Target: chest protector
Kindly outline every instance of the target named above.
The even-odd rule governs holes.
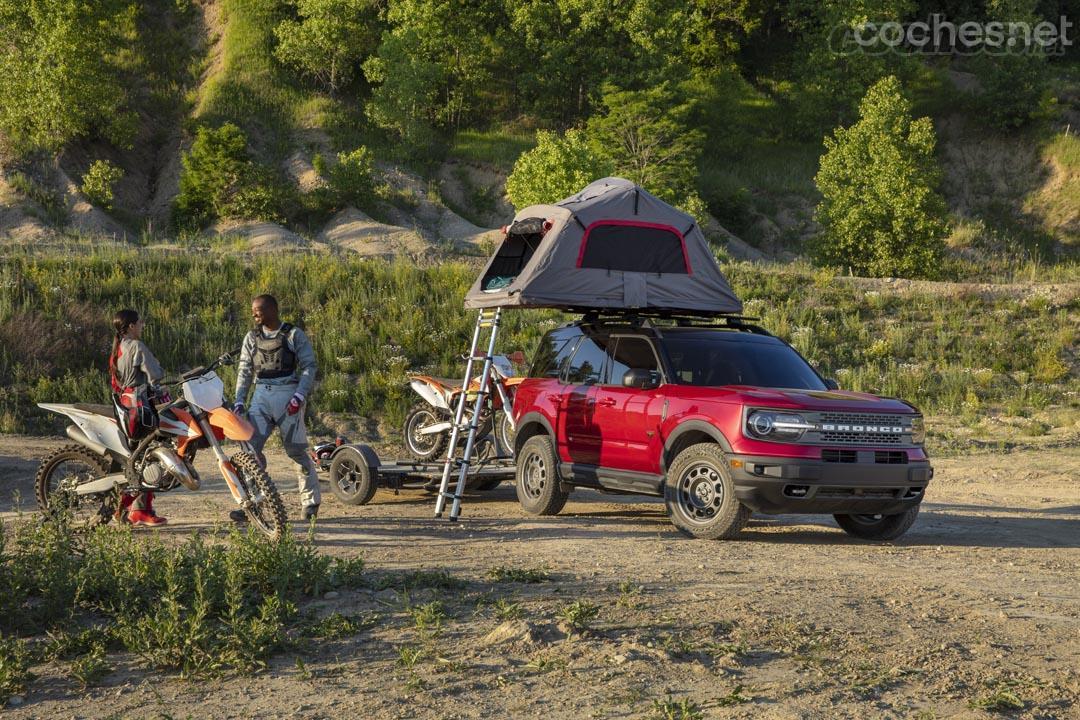
[[[261,329],[255,331],[255,339],[256,345],[253,366],[256,377],[260,379],[273,379],[291,376],[295,372],[297,365],[296,353],[289,349],[287,338],[293,327],[290,323],[283,323],[275,337],[267,337]]]

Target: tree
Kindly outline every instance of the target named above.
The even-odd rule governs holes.
[[[693,107],[691,103],[681,100],[665,83],[647,90],[629,91],[610,88],[603,96],[604,111],[590,118],[587,128],[589,140],[597,155],[608,158],[615,172],[631,180],[667,201],[680,204],[694,192],[698,172],[697,165],[704,141],[704,134],[688,126],[687,119]]]
[[[536,148],[522,154],[515,163],[506,183],[506,193],[514,207],[519,209],[535,204],[553,203],[576,192],[589,183],[610,173],[610,163],[591,149],[582,131],[571,129],[561,136],[554,132],[538,131]]]
[[[1028,44],[1023,37],[1011,36],[992,52],[983,52],[973,58],[971,66],[980,83],[976,101],[982,116],[994,126],[1003,129],[1013,129],[1025,125],[1044,107],[1048,76],[1046,65],[1047,58],[1044,49],[1035,44]],[[998,22],[1024,22],[1033,27],[1044,19],[1036,14],[1038,3],[1033,0],[992,0],[986,4],[988,15]],[[1011,47],[1008,42],[1016,41]]]
[[[274,31],[278,43],[273,53],[279,61],[335,91],[352,80],[359,63],[374,51],[378,44],[378,5],[372,0],[295,0],[299,20],[283,20]]]
[[[122,0],[103,0],[99,2],[73,2],[69,0],[0,0],[0,26],[3,30],[3,39],[0,43],[0,128],[22,151],[40,149],[55,153],[71,139],[98,131],[117,144],[129,144],[133,138],[132,114],[128,112],[126,87],[110,60],[123,44],[123,35],[131,31],[137,7]]]
[[[941,173],[934,155],[936,139],[930,118],[912,119],[911,103],[903,96],[899,80],[889,75],[870,88],[859,107],[859,121],[847,129],[841,128],[825,139],[825,150],[815,182],[823,197],[814,214],[822,229],[816,253],[822,262],[853,268],[857,272],[877,276],[932,277],[937,273],[944,248],[946,205],[937,190]]]

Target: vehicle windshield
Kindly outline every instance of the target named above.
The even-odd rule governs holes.
[[[719,332],[686,334],[668,333],[664,342],[677,382],[700,386],[746,385],[759,387],[816,390],[827,389],[820,377],[794,350],[779,341],[765,342],[743,339]]]

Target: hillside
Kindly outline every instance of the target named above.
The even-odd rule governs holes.
[[[666,74],[672,61],[635,30],[637,19],[616,14],[610,20],[626,34],[602,40],[626,62],[574,67],[572,54],[560,62],[526,30],[527,4],[510,12],[495,6],[457,17],[461,39],[443,37],[438,4],[424,0],[394,0],[385,16],[363,2],[340,0],[256,3],[245,0],[208,0],[186,4],[154,0],[124,14],[114,39],[123,49],[101,59],[100,72],[123,87],[123,104],[110,110],[128,123],[123,139],[102,119],[86,121],[57,147],[41,148],[12,134],[0,147],[0,244],[95,242],[108,238],[141,245],[215,246],[253,252],[296,250],[382,256],[479,252],[514,210],[505,193],[506,178],[520,154],[534,145],[536,130],[584,127],[603,116],[609,85],[675,87]],[[799,26],[781,4],[707,26],[716,46],[694,62],[689,78],[672,91],[682,104],[666,113],[681,119],[677,134],[703,138],[687,191],[703,204],[699,212],[718,251],[736,259],[790,259],[807,255],[820,229],[812,218],[820,197],[814,183],[824,134],[851,119],[851,103],[842,93],[828,103],[810,92],[840,70],[829,64],[813,79],[800,70]],[[1042,103],[1019,128],[1005,130],[986,124],[980,102],[980,77],[965,58],[916,60],[874,70],[900,73],[918,112],[933,118],[949,216],[950,275],[983,278],[1029,262],[1075,266],[1080,239],[1080,66],[1066,55],[1046,64]],[[228,122],[239,126],[246,143],[243,162],[255,192],[192,223],[176,215],[184,158],[201,128],[216,129]],[[366,193],[335,197],[334,160],[363,146],[375,159]],[[92,162],[105,160],[122,171],[109,202],[93,202],[84,191]],[[580,83],[577,104],[539,105],[538,87],[555,88]],[[526,55],[567,77],[543,77],[522,58],[507,60],[497,50],[520,40]],[[562,25],[570,35],[592,32],[590,16],[531,18]],[[421,43],[409,57],[429,64],[413,67],[398,55],[405,41]],[[474,65],[475,77],[450,64],[446,51]]]

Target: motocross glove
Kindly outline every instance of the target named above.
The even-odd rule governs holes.
[[[300,410],[304,400],[304,396],[299,393],[295,393],[290,400],[287,407],[287,412],[289,416],[294,415]]]

